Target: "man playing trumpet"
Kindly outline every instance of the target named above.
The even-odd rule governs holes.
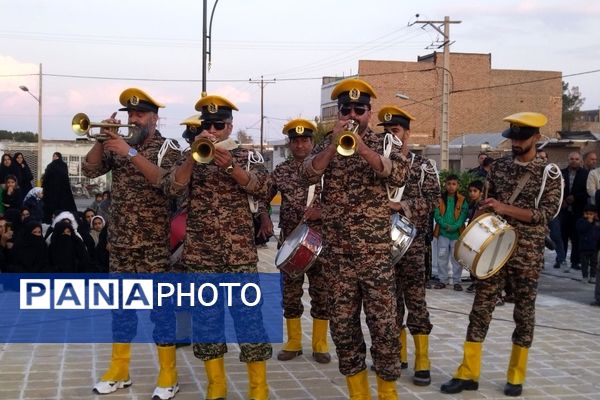
[[[256,274],[258,258],[254,238],[254,232],[249,195],[261,200],[266,197],[270,182],[269,175],[261,160],[255,152],[235,146],[224,148],[222,143],[232,143],[229,139],[233,129],[233,110],[238,110],[234,104],[220,96],[211,95],[201,98],[196,104],[195,109],[201,112],[200,134],[195,139],[197,149],[198,140],[207,139],[212,143],[212,162],[208,162],[210,157],[203,157],[198,161],[198,155],[191,151],[184,156],[166,179],[168,190],[173,194],[184,194],[189,188],[188,203],[188,215],[181,267],[191,273],[229,273]],[[225,372],[224,355],[228,350],[224,341],[194,344],[194,355],[204,362],[208,383],[206,399],[227,399],[227,381]],[[240,343],[240,361],[246,363],[249,379],[249,400],[268,400],[269,390],[266,378],[266,360],[272,357],[272,349],[269,342],[256,343]],[[211,337],[219,337],[219,333],[224,329],[221,317],[210,314],[210,320],[193,311],[194,338],[202,338],[205,332]],[[239,313],[233,310],[233,318],[236,332],[252,327],[261,330],[257,335],[266,338],[260,312]]]
[[[158,119],[158,108],[165,107],[139,88],[129,88],[122,92],[119,99],[124,108],[119,111],[128,111],[128,123],[136,126],[135,134],[127,142],[111,128],[103,127],[100,134],[110,139],[97,142],[88,153],[81,167],[87,177],[93,178],[112,171],[112,199],[108,223],[108,241],[110,245],[110,272],[125,273],[168,273],[170,202],[161,187],[162,179],[181,154],[175,146],[169,146],[169,140],[162,137],[156,126]],[[137,317],[134,310],[117,310],[112,313],[114,342],[110,367],[94,387],[94,391],[99,394],[108,394],[132,384],[129,374],[129,366],[131,354],[131,343],[137,332]],[[179,389],[177,382],[175,339],[175,313],[161,312],[156,314],[154,336],[157,346],[160,369],[153,397],[164,400],[173,398]],[[105,123],[119,125],[115,112]]]
[[[324,175],[324,184],[321,199],[324,248],[320,258],[329,288],[331,332],[339,360],[339,370],[346,377],[350,399],[371,399],[365,360],[366,346],[361,327],[360,313],[363,305],[372,341],[371,353],[377,377],[379,399],[397,399],[395,381],[400,376],[399,341],[396,307],[396,286],[391,258],[390,215],[386,185],[400,187],[404,185],[409,164],[395,147],[388,158],[383,157],[383,136],[372,131],[368,126],[371,115],[371,98],[376,96],[372,86],[360,79],[347,79],[336,85],[330,97],[338,102],[338,120],[332,131],[303,163],[299,171],[309,183],[318,183]],[[353,138],[354,152],[340,151],[347,156],[337,154],[340,136],[348,136],[349,120],[359,123]]]

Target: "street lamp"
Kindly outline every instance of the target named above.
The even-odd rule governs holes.
[[[40,62],[39,67],[39,84],[38,97],[31,93],[27,86],[21,85],[19,87],[22,91],[26,92],[30,95],[37,101],[38,105],[38,131],[37,154],[37,180],[36,184],[41,186],[42,164],[42,101],[42,65]]]
[[[207,27],[206,23],[207,17],[207,0],[203,0],[203,28],[202,51],[202,91],[201,96],[204,97],[207,95],[206,86],[207,60],[208,55],[208,63],[210,67],[210,65],[212,54],[212,23],[215,11],[217,5],[219,0],[215,0],[211,13],[209,27],[207,33]]]

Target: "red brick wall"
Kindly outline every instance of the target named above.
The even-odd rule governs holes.
[[[562,91],[561,72],[550,71],[496,70],[491,68],[491,54],[480,54],[451,53],[450,59],[451,83],[450,108],[450,140],[467,133],[501,132],[508,125],[501,119],[515,112],[528,111],[541,112],[547,116],[550,122],[541,131],[546,135],[555,136],[561,125]],[[420,62],[359,60],[359,76],[373,85],[378,97],[373,102],[373,124],[377,123],[377,111],[386,104],[395,104],[405,109],[414,115],[416,119],[411,125],[413,142],[425,145],[439,143],[439,134],[441,127],[441,93],[443,69],[434,67],[442,65],[442,55],[438,53]],[[546,79],[539,82],[493,88],[489,87],[535,80]],[[403,100],[394,96],[399,92],[409,96],[411,100]],[[474,88],[488,88],[480,90],[464,90]]]

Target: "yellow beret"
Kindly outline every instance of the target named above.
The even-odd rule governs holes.
[[[391,125],[399,125],[403,126],[408,129],[411,121],[416,119],[409,113],[394,105],[386,105],[379,111],[378,116],[379,121],[381,121],[380,126]]]
[[[285,124],[282,130],[282,133],[288,136],[290,139],[298,137],[313,137],[313,133],[317,131],[317,127],[315,123],[306,119],[298,118],[289,121]]]
[[[338,104],[344,104],[354,102],[364,104],[370,104],[370,97],[375,98],[377,97],[372,86],[366,82],[358,78],[350,78],[342,81],[335,86],[331,94],[331,100],[338,99]]]
[[[525,140],[537,133],[539,133],[539,128],[547,124],[547,117],[541,113],[529,112],[521,112],[505,117],[503,120],[510,123],[509,128],[502,132],[502,136],[510,139],[521,140]]]
[[[180,124],[180,125],[193,126],[200,126],[202,122],[201,115],[199,114],[195,114],[183,120]]]
[[[529,112],[521,112],[519,113],[513,114],[504,118],[503,120],[519,126],[540,128],[547,124],[547,117],[541,113]]]
[[[120,103],[125,107],[118,110],[123,111],[130,110],[143,111],[147,111],[158,112],[158,108],[164,108],[165,106],[155,100],[149,95],[145,92],[140,89],[136,88],[128,88],[122,92],[119,98]]]
[[[238,111],[238,108],[231,102],[223,97],[216,95],[209,95],[201,98],[196,102],[195,107],[196,110],[202,112],[202,118],[206,120],[224,120],[232,117],[232,110]]]

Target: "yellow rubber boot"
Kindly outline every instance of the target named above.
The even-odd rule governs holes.
[[[346,380],[348,388],[350,400],[371,400],[370,387],[369,387],[367,370],[364,370],[352,376],[347,376]]]
[[[247,363],[247,367],[249,380],[249,396],[248,396],[250,400],[268,400],[269,396],[269,388],[267,383],[266,370],[266,361],[259,361],[255,362],[251,362]]]
[[[480,376],[481,361],[482,343],[480,342],[472,342],[466,341],[464,344],[464,352],[463,361],[454,374],[454,378],[465,380],[469,380],[478,381]]]
[[[317,319],[313,319],[312,347],[313,353],[313,357],[317,362],[322,363],[328,363],[331,361],[331,357],[329,353],[329,348],[327,340],[328,320]]]
[[[428,335],[413,335],[413,338],[415,346],[415,361],[414,370],[419,371],[430,370],[430,361],[428,355]]]
[[[301,318],[295,318],[293,319],[286,319],[286,324],[288,340],[283,346],[281,351],[278,354],[278,360],[283,361],[287,361],[292,359],[302,354],[302,345],[301,341],[302,337]]]
[[[157,386],[165,388],[171,387],[177,385],[176,353],[176,347],[174,346],[157,346],[158,357],[160,369],[157,381]]]
[[[400,355],[401,369],[405,369],[408,368],[407,342],[407,331],[406,327],[402,327],[400,333]]]
[[[528,355],[528,348],[523,347],[513,344],[512,346],[511,357],[509,363],[507,375],[507,381],[514,385],[522,385],[525,381],[527,367]]]
[[[131,355],[131,343],[113,343],[112,348],[112,353],[110,366],[106,373],[101,378],[102,381],[125,381],[129,379],[129,366]]]
[[[224,400],[227,396],[227,385],[225,372],[224,357],[218,358],[206,361],[204,363],[208,384],[206,396],[206,400]]]
[[[378,400],[398,400],[398,396],[396,388],[396,381],[386,381],[377,376]]]

